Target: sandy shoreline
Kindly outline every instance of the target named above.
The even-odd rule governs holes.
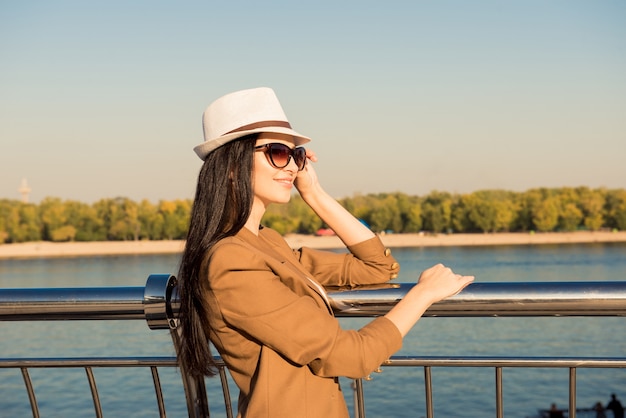
[[[381,236],[383,243],[389,247],[465,246],[518,245],[565,244],[578,243],[611,242],[626,242],[626,231],[612,232],[603,231],[599,232],[541,233],[532,234],[526,233],[466,234],[440,234],[436,235],[418,234],[390,234]],[[185,241],[117,241],[115,242],[72,242],[68,243],[34,242],[14,244],[0,244],[0,259],[96,256],[128,255],[141,254],[162,254],[181,253]],[[304,246],[314,248],[340,248],[344,245],[336,236],[322,236],[292,235],[284,237],[292,247],[297,248]]]

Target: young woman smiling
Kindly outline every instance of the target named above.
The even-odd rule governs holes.
[[[348,412],[339,384],[339,376],[358,378],[369,374],[401,347],[402,339],[431,304],[459,292],[472,281],[474,277],[455,274],[445,266],[437,265],[423,272],[413,290],[384,316],[376,318],[359,330],[343,330],[334,316],[323,286],[328,285],[348,286],[381,283],[397,277],[399,265],[376,236],[322,189],[312,164],[318,160],[315,153],[302,147],[309,139],[292,129],[273,91],[266,87],[232,93],[212,102],[203,115],[205,141],[193,149],[204,162],[199,175],[187,240],[179,271],[181,341],[180,360],[187,371],[198,376],[214,375],[215,369],[209,341],[216,347],[240,390],[238,417],[348,417]],[[295,186],[304,200],[347,246],[349,253],[342,254],[308,249],[292,250],[278,233],[259,224],[268,205],[288,202]]]

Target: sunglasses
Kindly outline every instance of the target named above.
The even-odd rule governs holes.
[[[284,144],[280,143],[267,143],[269,144],[260,145],[255,147],[255,151],[263,151],[271,164],[276,168],[282,169],[288,165],[292,157],[297,166],[299,171],[303,170],[306,164],[306,149],[302,147],[291,148]]]

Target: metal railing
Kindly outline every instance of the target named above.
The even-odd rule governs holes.
[[[145,287],[59,288],[0,289],[0,321],[101,320],[145,320],[152,330],[169,330],[174,346],[178,347],[177,318],[179,304],[175,276],[165,274],[149,276]],[[458,295],[433,305],[424,315],[428,317],[497,317],[558,316],[626,316],[626,282],[558,282],[534,283],[473,283]],[[406,357],[394,356],[382,366],[387,367],[424,367],[426,413],[428,418],[434,417],[433,407],[431,371],[433,367],[489,367],[495,370],[496,417],[503,418],[502,385],[502,367],[540,367],[569,369],[569,418],[576,418],[576,371],[581,368],[626,368],[626,357],[612,358],[582,358],[442,357]],[[0,358],[0,368],[20,368],[34,418],[40,414],[29,371],[34,368],[83,368],[86,372],[97,418],[103,416],[98,390],[93,374],[94,367],[150,367],[160,416],[166,416],[158,368],[179,366],[175,357],[108,357],[104,358]],[[387,284],[351,289],[329,289],[329,297],[337,317],[372,317],[384,314],[400,300],[410,288],[411,284]],[[209,417],[209,409],[204,379],[194,379],[181,370],[189,417]],[[218,362],[226,416],[232,418],[233,412],[226,370],[222,362]],[[355,382],[355,418],[365,417],[362,381],[358,378]]]

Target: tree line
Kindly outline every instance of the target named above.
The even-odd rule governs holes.
[[[432,233],[473,233],[535,231],[539,232],[612,229],[626,231],[626,189],[564,188],[540,188],[519,192],[500,190],[484,190],[463,194],[434,191],[424,196],[414,196],[399,192],[357,195],[339,200],[342,205],[376,232],[412,233],[422,231]],[[163,240],[185,239],[193,200],[160,201],[154,204],[147,200],[136,202],[126,198],[106,198],[91,204],[49,197],[36,204],[0,198],[0,243],[13,243],[33,241],[54,241]],[[289,204],[269,206],[262,223],[283,234],[294,233],[313,234],[326,226],[298,195],[294,195]]]

